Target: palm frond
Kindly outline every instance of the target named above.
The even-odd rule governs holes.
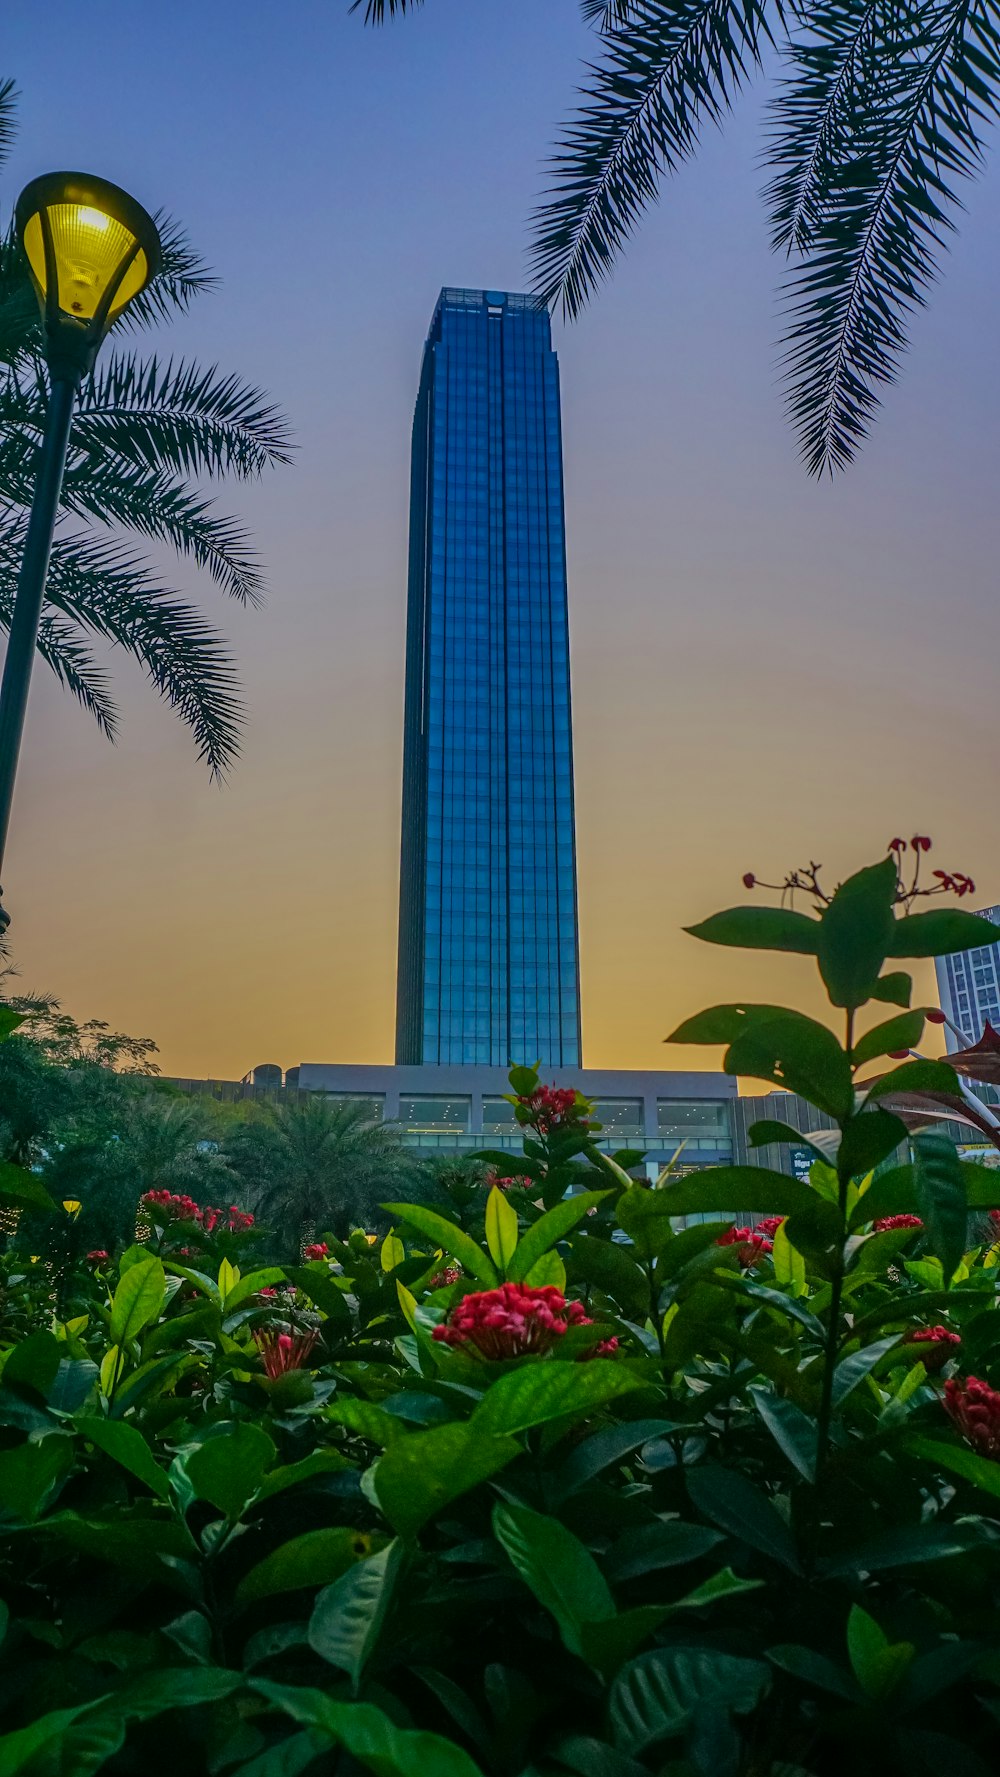
[[[19,95],[14,79],[8,79],[0,83],[0,163],[5,159],[13,143],[16,133],[16,108]]]
[[[263,594],[263,580],[260,564],[250,549],[246,532],[236,520],[216,513],[212,502],[166,472],[146,469],[112,454],[101,456],[78,452],[74,445],[63,483],[62,502],[66,510],[170,544],[180,556],[190,558],[207,571],[223,590],[242,603],[260,604]],[[6,452],[0,441],[0,478]]]
[[[365,7],[364,23],[369,24],[382,24],[385,19],[411,12],[423,4],[423,0],[353,0],[348,11],[354,14],[364,3]]]
[[[719,120],[760,59],[762,42],[770,35],[766,17],[767,0],[636,0],[627,22],[603,39],[604,61],[591,69],[583,104],[567,127],[551,165],[557,181],[536,215],[532,257],[537,290],[546,301],[559,300],[568,316],[577,315],[598,284],[608,276],[618,252],[634,230],[644,208],[656,198],[662,174],[672,171],[694,151],[702,124]]]
[[[92,653],[83,641],[75,625],[60,620],[47,611],[42,617],[37,638],[37,649],[62,685],[94,716],[105,735],[113,741],[116,736],[118,715],[108,689],[108,674],[95,664]],[[0,627],[9,631],[17,582],[17,566],[5,558],[0,561]]]
[[[850,464],[880,403],[878,390],[894,381],[898,360],[907,343],[906,319],[924,300],[958,200],[951,181],[974,174],[981,164],[983,127],[1000,109],[1000,32],[996,10],[987,0],[927,0],[918,8],[899,4],[876,32],[855,34],[850,80],[844,84],[835,127],[828,132],[810,176],[812,192],[802,210],[808,254],[785,288],[790,315],[785,360],[789,405],[808,470],[816,475]],[[824,34],[831,40],[845,25],[843,0],[823,0]]]
[[[152,576],[147,565],[119,544],[94,540],[84,535],[61,535],[54,544],[46,591],[47,605],[126,651],[141,665],[156,689],[191,731],[198,753],[215,776],[224,775],[238,755],[243,711],[234,666],[224,640],[199,611],[160,585]]]
[[[804,249],[825,208],[827,175],[837,144],[856,107],[859,78],[871,64],[873,46],[880,41],[884,23],[884,0],[827,0],[822,14],[810,15],[808,34],[785,47],[785,54],[796,66],[795,76],[780,83],[778,97],[770,103],[769,162],[777,171],[765,191],[772,218],[773,249]]]
[[[216,366],[205,369],[183,360],[162,365],[155,357],[145,362],[133,355],[112,357],[82,389],[74,430],[74,444],[99,456],[110,450],[134,465],[186,475],[217,477],[232,473],[242,479],[257,479],[267,467],[291,461],[291,444],[286,419],[260,390],[244,384],[237,376],[221,374]]]
[[[594,24],[603,32],[608,32],[627,23],[636,13],[641,0],[580,0],[581,12],[586,23]]]
[[[161,264],[159,271],[146,287],[130,304],[115,326],[122,331],[145,327],[186,312],[196,296],[217,289],[220,281],[193,248],[185,232],[177,222],[161,210],[153,216],[160,236]]]

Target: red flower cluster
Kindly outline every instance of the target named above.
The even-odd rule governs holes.
[[[207,1233],[211,1233],[224,1217],[223,1228],[229,1232],[243,1232],[253,1227],[255,1218],[251,1213],[242,1211],[236,1206],[231,1205],[225,1210],[207,1206],[202,1212],[202,1225]]]
[[[432,1275],[428,1284],[429,1289],[437,1289],[451,1286],[460,1281],[463,1275],[462,1267],[455,1265],[450,1265]]]
[[[513,1188],[531,1188],[534,1181],[527,1176],[519,1175],[502,1177],[492,1171],[487,1176],[486,1183],[490,1186],[506,1192]]]
[[[327,1259],[329,1253],[329,1249],[326,1243],[317,1242],[303,1246],[303,1258],[308,1261]]]
[[[190,1196],[175,1194],[164,1188],[160,1190],[151,1190],[144,1193],[140,1199],[141,1204],[151,1210],[161,1212],[161,1219],[179,1221],[193,1221],[201,1223],[203,1213],[200,1207]]]
[[[929,837],[916,834],[909,843],[915,852],[929,852],[932,843]],[[907,848],[906,841],[897,837],[890,842],[887,848],[888,852],[904,852]]]
[[[877,1219],[873,1224],[873,1229],[877,1233],[902,1229],[920,1229],[925,1225],[919,1216],[912,1214],[898,1214]]]
[[[520,1096],[518,1102],[528,1111],[531,1124],[541,1133],[549,1133],[555,1129],[574,1124],[586,1125],[586,1119],[582,1118],[577,1107],[577,1095],[575,1090],[570,1088],[564,1089],[540,1085],[528,1096]]]
[[[523,1283],[507,1282],[496,1289],[471,1293],[452,1308],[445,1322],[434,1328],[433,1339],[454,1346],[472,1345],[486,1360],[504,1360],[530,1354],[543,1355],[552,1350],[570,1327],[594,1325],[579,1301],[567,1299],[555,1286],[531,1287]],[[586,1353],[587,1357],[606,1355],[617,1349],[617,1339],[608,1339]]]
[[[108,1252],[102,1249],[96,1249],[87,1253],[86,1258],[89,1263],[98,1264],[105,1264],[109,1262],[109,1256]]]
[[[753,1232],[758,1235],[762,1235],[772,1240],[778,1228],[787,1217],[779,1215],[774,1215],[762,1219],[756,1223]]]
[[[232,1205],[225,1209],[208,1206],[203,1209],[190,1196],[174,1194],[165,1189],[148,1191],[140,1198],[140,1203],[151,1211],[159,1212],[159,1220],[186,1221],[195,1222],[209,1234],[221,1223],[228,1232],[245,1231],[254,1225],[254,1216]]]
[[[716,1240],[715,1245],[726,1247],[735,1245],[740,1266],[746,1270],[752,1269],[760,1258],[769,1256],[773,1249],[773,1241],[764,1233],[747,1225],[740,1227],[734,1226]]]
[[[905,1335],[902,1343],[909,1346],[918,1345],[922,1347],[918,1355],[928,1373],[939,1371],[950,1358],[955,1355],[955,1347],[961,1344],[960,1335],[940,1324],[929,1328],[913,1329]]]
[[[291,1371],[303,1368],[318,1339],[318,1328],[307,1331],[277,1333],[270,1330],[258,1330],[253,1334],[262,1358],[266,1373],[273,1380]]]
[[[756,883],[756,879],[753,873],[748,872],[744,874],[742,879],[744,887],[749,890],[753,889]]]
[[[954,1377],[945,1383],[943,1404],[958,1429],[978,1454],[994,1460],[1000,1459],[1000,1394],[983,1381],[971,1376],[964,1381]]]

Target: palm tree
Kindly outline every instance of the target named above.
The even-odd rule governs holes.
[[[226,1159],[243,1182],[251,1207],[276,1233],[286,1247],[296,1248],[315,1231],[329,1228],[339,1234],[385,1220],[379,1208],[382,1201],[409,1193],[418,1171],[392,1126],[372,1119],[370,1107],[362,1101],[331,1101],[318,1094],[276,1108],[240,1127],[225,1145]]]
[[[713,0],[581,0],[583,14],[600,31],[601,57],[587,68],[579,106],[562,132],[551,166],[553,184],[536,218],[533,255],[539,294],[575,317],[613,266],[665,176],[693,155],[704,124],[720,122],[768,54],[785,67],[770,108],[766,156],[772,174],[767,190],[773,245],[791,264],[783,289],[787,318],[783,363],[789,408],[808,470],[818,475],[850,464],[880,405],[879,391],[894,380],[912,311],[923,304],[959,202],[954,186],[983,165],[985,130],[1000,110],[1000,21],[993,0]],[[420,0],[366,0],[368,21],[413,10]]]
[[[179,360],[144,359],[123,344],[84,385],[74,427],[62,496],[63,513],[53,550],[38,648],[45,661],[113,739],[118,720],[105,669],[96,661],[88,637],[108,642],[130,654],[189,729],[212,774],[223,773],[237,755],[243,713],[233,664],[225,641],[198,609],[163,584],[129,538],[169,545],[243,604],[260,601],[262,573],[241,525],[216,510],[196,483],[224,477],[253,481],[269,466],[290,460],[287,424],[263,394],[234,376]],[[0,241],[0,627],[9,625],[47,399],[39,317],[23,257],[12,227]],[[118,336],[182,312],[215,282],[176,224],[158,216],[164,252],[162,270],[117,325]],[[0,165],[13,140],[15,91],[11,81],[0,85]]]

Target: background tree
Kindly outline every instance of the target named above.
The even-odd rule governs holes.
[[[156,217],[163,245],[162,269],[113,330],[123,348],[109,353],[81,391],[62,492],[63,517],[53,547],[38,649],[57,676],[114,739],[118,718],[105,671],[92,650],[92,637],[130,653],[190,731],[212,774],[223,772],[236,756],[242,717],[237,681],[227,645],[199,610],[165,586],[133,544],[136,537],[171,549],[206,572],[224,592],[243,603],[258,603],[263,587],[261,570],[242,525],[218,511],[197,484],[227,477],[254,481],[270,466],[290,460],[287,423],[262,392],[231,374],[178,359],[142,358],[122,345],[126,330],[172,319],[216,282],[177,225],[161,214]],[[24,258],[12,227],[0,241],[0,627],[9,627],[47,401],[39,317]],[[0,86],[0,166],[9,153],[14,134],[15,90],[10,80]]]
[[[383,1200],[410,1196],[420,1176],[419,1165],[403,1147],[393,1126],[372,1120],[370,1108],[362,1101],[334,1102],[315,1094],[296,1102],[277,1106],[238,1127],[223,1145],[224,1156],[243,1186],[242,1200],[274,1230],[277,1243],[291,1252],[318,1230],[329,1229],[342,1236],[356,1226],[371,1228],[386,1221],[379,1207]]]
[[[783,357],[789,409],[809,472],[834,471],[850,463],[880,404],[880,390],[895,379],[911,311],[922,305],[958,208],[957,184],[983,165],[986,133],[1000,106],[1000,15],[994,0],[804,0],[785,8],[776,0],[581,0],[582,13],[600,32],[600,55],[587,66],[578,107],[562,130],[550,166],[552,185],[536,218],[532,253],[539,294],[575,317],[610,272],[665,176],[692,157],[705,124],[721,122],[739,92],[766,64],[784,69],[769,111],[766,148],[772,244],[791,266],[783,288],[787,318]],[[364,0],[369,22],[414,10],[421,0]]]

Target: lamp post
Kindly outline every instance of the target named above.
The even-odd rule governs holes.
[[[133,198],[108,181],[76,173],[53,173],[36,178],[23,190],[15,209],[16,228],[41,308],[44,355],[50,372],[49,400],[0,690],[0,872],[2,867],[32,666],[75,403],[84,376],[91,372],[98,350],[111,325],[147,284],[160,265],[160,243],[154,221]],[[0,937],[10,921],[0,906]]]

